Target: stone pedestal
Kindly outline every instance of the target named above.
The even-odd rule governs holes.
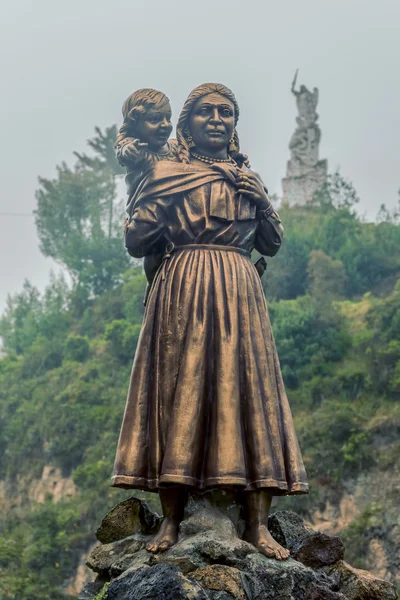
[[[287,175],[282,181],[283,197],[284,201],[290,206],[294,205],[303,206],[309,204],[313,201],[315,193],[319,191],[325,183],[327,178],[327,160],[320,160],[313,168],[294,168],[291,161],[288,162]]]
[[[191,498],[187,506],[178,543],[167,552],[154,555],[146,551],[145,547],[159,523],[158,515],[151,515],[149,509],[135,497],[117,506],[104,519],[98,531],[103,541],[90,554],[86,564],[99,575],[97,580],[82,591],[77,600],[396,600],[398,596],[393,585],[366,572],[352,568],[343,561],[344,548],[340,538],[316,532],[306,526],[297,514],[282,510],[270,516],[269,529],[276,540],[291,551],[291,558],[285,561],[267,558],[258,552],[255,547],[238,537],[241,524],[239,507],[229,495],[220,497],[204,496]],[[121,529],[121,521],[128,527],[125,538]]]

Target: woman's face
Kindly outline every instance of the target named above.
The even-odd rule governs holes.
[[[172,131],[171,116],[171,107],[169,102],[158,108],[150,108],[144,114],[139,117],[135,127],[135,133],[140,141],[148,144],[150,150],[157,152],[165,145]]]
[[[229,142],[234,132],[235,123],[234,106],[232,102],[218,93],[211,93],[198,99],[193,108],[189,120],[189,129],[195,146],[198,152],[212,156],[219,153],[224,150],[227,152]]]

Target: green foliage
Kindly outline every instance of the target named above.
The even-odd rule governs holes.
[[[349,337],[342,319],[338,313],[333,313],[335,318],[325,319],[326,315],[320,313],[318,304],[315,299],[309,296],[304,296],[294,300],[289,300],[271,303],[269,307],[282,370],[286,385],[290,388],[296,388],[300,383],[317,374],[327,374],[330,363],[340,360],[343,356],[350,343]]]
[[[40,295],[38,290],[27,281],[23,282],[23,292],[8,297],[6,310],[0,320],[0,335],[3,341],[3,347],[9,353],[21,354],[32,346],[35,341],[40,337],[47,339],[59,340],[64,337],[71,323],[67,310],[68,304],[68,289],[65,280],[61,277],[57,279],[52,277],[51,283],[47,288],[43,296]]]
[[[313,250],[310,254],[307,270],[309,290],[310,294],[321,304],[327,305],[334,299],[343,297],[346,278],[343,263],[339,260],[334,260],[321,250]]]
[[[125,319],[113,321],[106,326],[104,338],[108,343],[111,353],[119,360],[124,363],[130,360],[134,354],[141,327],[140,325],[132,325]]]
[[[83,362],[87,360],[89,353],[89,341],[86,336],[82,336],[70,334],[66,339],[64,347],[64,356],[65,360],[71,360],[81,362]]]
[[[75,564],[75,556],[87,539],[87,530],[82,520],[81,507],[70,502],[55,504],[49,499],[44,504],[34,506],[22,519],[19,514],[0,521],[1,540],[0,545],[0,561],[2,572],[0,580],[0,597],[15,600],[58,600],[70,598],[60,590],[66,574]]]
[[[400,400],[400,282],[398,282],[393,291],[388,297],[375,301],[365,319],[368,333],[364,335],[362,347],[368,361],[369,372],[375,388],[379,393],[388,393],[393,399]]]
[[[337,169],[334,173],[329,174],[325,183],[320,190],[318,190],[314,196],[313,201],[316,206],[320,206],[324,209],[346,209],[351,210],[360,200],[356,191],[352,183],[344,178]]]
[[[98,295],[118,284],[129,263],[122,244],[121,206],[117,206],[115,175],[122,173],[112,149],[115,138],[115,128],[108,128],[104,134],[97,128],[95,138],[88,143],[95,153],[93,157],[76,153],[78,160],[72,169],[64,163],[57,167],[57,178],[51,179],[39,178],[40,186],[36,194],[37,200],[36,222],[42,253],[58,261],[67,268],[76,286],[85,290],[88,297],[92,294]]]
[[[311,413],[304,413],[298,421],[298,433],[300,445],[306,449],[305,453],[308,473],[312,477],[336,482],[360,472],[373,464],[373,448],[371,442],[371,437],[367,429],[368,417],[361,408],[362,404],[355,405],[338,399],[330,399],[324,401],[321,406]]]
[[[363,222],[352,209],[357,201],[357,194],[352,186],[337,173],[328,180],[328,184],[320,191],[315,207],[283,207],[279,210],[285,229],[285,239],[281,250],[273,260],[269,261],[267,275],[264,279],[267,298],[278,299],[293,299],[310,291],[313,282],[309,281],[311,252],[323,251],[333,262],[329,267],[330,271],[334,270],[346,297],[353,299],[371,290],[381,289],[384,282],[389,283],[396,279],[400,272],[400,229],[397,218],[390,213],[381,213],[381,221],[377,224]],[[342,267],[335,261],[341,261]]]
[[[103,587],[99,593],[96,597],[95,600],[107,600],[108,596],[107,591],[111,583],[106,583]]]
[[[93,170],[101,170],[108,167],[115,174],[125,174],[125,168],[120,165],[116,157],[114,144],[118,133],[117,125],[113,125],[110,127],[106,127],[104,133],[103,133],[99,127],[95,127],[95,137],[90,139],[87,141],[88,145],[94,153],[94,155],[90,156],[84,153],[82,154],[74,151],[74,153],[83,165]]]
[[[368,542],[377,534],[377,538],[381,537],[382,526],[384,521],[385,507],[383,503],[373,503],[357,516],[341,534],[346,550],[346,560],[356,567],[363,568],[363,560],[366,556],[368,549]]]

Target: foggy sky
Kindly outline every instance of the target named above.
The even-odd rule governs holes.
[[[361,198],[359,211],[372,219],[383,201],[390,208],[396,204],[400,178],[400,2],[396,0],[274,0],[66,0],[2,0],[0,12],[0,105],[1,133],[0,160],[1,178],[0,213],[30,213],[34,208],[38,176],[52,177],[59,162],[73,163],[72,150],[82,151],[95,126],[120,125],[122,101],[138,87],[153,87],[164,91],[171,99],[174,123],[187,93],[196,85],[209,81],[223,82],[234,90],[242,113],[238,128],[243,151],[249,154],[253,168],[261,173],[271,192],[281,193],[280,183],[289,157],[288,143],[295,126],[296,107],[290,88],[295,68],[300,67],[299,82],[320,89],[319,115],[322,131],[321,158],[328,158],[330,171],[340,165],[341,173],[353,182]],[[50,269],[58,266],[40,255],[33,217],[0,216],[0,313],[4,307],[6,294],[20,290],[25,277],[41,289],[48,282]]]

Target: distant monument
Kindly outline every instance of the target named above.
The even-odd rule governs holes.
[[[314,88],[312,93],[303,84],[296,92],[297,68],[291,89],[295,97],[298,111],[298,117],[296,117],[297,127],[290,140],[289,147],[291,154],[291,158],[288,162],[286,176],[282,181],[283,195],[283,200],[290,205],[305,205],[311,202],[315,193],[325,183],[327,176],[327,160],[319,160],[319,145],[321,137],[321,130],[317,123],[318,117],[316,110],[318,99],[318,89]]]

